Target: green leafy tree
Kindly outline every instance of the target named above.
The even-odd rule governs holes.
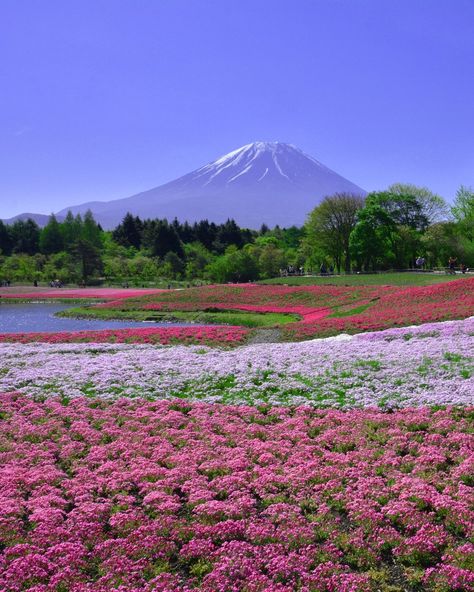
[[[74,282],[79,282],[81,278],[79,268],[72,254],[64,251],[49,256],[44,266],[42,274],[42,279],[47,282],[56,279],[58,279],[65,283]]]
[[[173,251],[169,251],[165,256],[161,267],[163,275],[170,278],[175,279],[180,279],[184,272],[185,268],[185,264],[183,260]]]
[[[246,249],[238,250],[236,247],[230,246],[225,254],[219,257],[207,267],[207,276],[213,281],[222,283],[229,282],[245,282],[258,279],[259,275],[258,263],[250,250]]]
[[[2,279],[7,279],[14,282],[31,282],[38,278],[41,271],[41,261],[39,261],[32,255],[28,255],[24,253],[13,253],[10,257],[6,257],[3,261],[0,273]]]
[[[438,223],[431,225],[421,239],[424,254],[427,260],[428,265],[435,267],[437,266],[446,267],[450,257],[456,257],[460,262],[466,259],[467,253],[460,234],[457,223],[451,221]]]
[[[211,252],[204,247],[205,246],[198,242],[193,242],[184,246],[186,263],[185,274],[188,279],[195,279],[203,276],[204,269],[211,263],[214,257]]]
[[[393,237],[396,233],[396,224],[389,214],[380,205],[368,205],[358,212],[357,222],[350,236],[350,245],[359,269],[374,270],[381,265],[386,264],[388,258],[386,254],[390,253],[393,242]]]
[[[395,195],[401,195],[410,196],[414,198],[420,207],[420,211],[429,224],[432,224],[447,219],[448,215],[448,208],[444,199],[440,196],[432,192],[427,187],[421,187],[411,184],[396,183],[389,186],[387,191]]]
[[[409,227],[419,231],[425,231],[430,222],[428,217],[424,212],[422,203],[412,194],[394,193],[387,191],[382,192],[374,192],[369,194],[366,199],[366,207],[377,206],[385,210],[390,217],[397,225]]]
[[[459,226],[460,231],[470,242],[474,242],[474,192],[471,187],[460,186],[456,194],[454,204],[451,211],[455,219]]]
[[[100,275],[103,271],[103,263],[101,257],[100,250],[93,243],[83,238],[76,241],[73,253],[74,253],[74,257],[80,271],[80,279],[86,283],[91,277]]]
[[[159,265],[159,259],[145,256],[139,253],[134,258],[129,260],[128,265],[129,273],[130,273],[129,277],[135,280],[149,282],[156,281],[160,274]]]
[[[348,274],[351,268],[350,236],[357,222],[357,214],[364,204],[363,198],[356,195],[342,193],[327,197],[309,214],[305,227],[307,250],[313,249],[322,256],[322,260],[329,259],[334,261],[337,268],[343,267]]]
[[[263,237],[258,239],[253,249],[257,257],[260,271],[260,276],[265,279],[268,278],[277,277],[281,269],[285,268],[288,264],[288,259],[284,250],[278,247],[278,243],[276,239],[272,237]]]

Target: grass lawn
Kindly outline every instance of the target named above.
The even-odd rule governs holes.
[[[388,273],[331,276],[322,277],[320,276],[301,276],[274,278],[258,282],[264,284],[280,284],[294,286],[330,285],[343,286],[380,285],[407,286],[422,286],[462,279],[472,277],[472,274],[456,274],[455,276],[442,273],[437,274],[431,273],[411,272],[397,273]]]
[[[204,311],[197,311],[187,312],[182,311],[164,312],[152,310],[125,310],[79,307],[69,309],[56,314],[58,316],[80,318],[89,318],[105,320],[125,320],[167,322],[185,322],[203,324],[221,324],[242,326],[251,328],[262,327],[271,327],[298,321],[300,316],[292,314],[270,313],[256,313],[237,311],[208,312]]]

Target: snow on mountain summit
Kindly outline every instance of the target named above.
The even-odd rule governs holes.
[[[216,222],[223,222],[228,218],[234,218],[242,227],[259,228],[262,224],[286,226],[303,223],[308,213],[327,195],[342,192],[365,194],[364,190],[327,167],[292,144],[257,141],[238,148],[195,170],[170,182],[127,198],[104,202],[91,202],[65,209],[58,213],[63,215],[69,208],[74,213],[82,213],[91,208],[97,219],[104,227],[109,228],[118,224],[127,212],[146,218],[165,218],[192,222],[203,219]]]
[[[290,183],[299,184],[306,178],[310,178],[314,173],[314,166],[330,171],[331,170],[293,145],[279,142],[266,142],[258,141],[241,147],[198,169],[193,176],[193,180],[202,179],[204,187],[212,183],[227,184],[238,182],[244,184],[263,181],[270,182],[275,178],[282,177]]]

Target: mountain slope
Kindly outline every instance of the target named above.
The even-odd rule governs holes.
[[[128,211],[143,218],[155,217],[193,221],[206,218],[215,222],[222,222],[233,217],[242,227],[257,228],[262,224],[286,226],[303,223],[310,210],[315,207],[324,196],[340,192],[347,192],[365,195],[365,191],[290,144],[275,142],[256,142],[242,147],[171,182],[130,197],[106,202],[90,202],[62,210],[58,213],[63,216],[69,209],[74,213],[84,213],[89,207],[99,222],[106,228],[116,226]]]
[[[23,213],[10,218],[1,220],[6,224],[10,225],[18,220],[22,220],[26,221],[28,219],[32,219],[41,227],[45,226],[49,220],[50,216],[49,215],[32,213]],[[59,222],[63,221],[64,217],[62,216],[56,216]]]

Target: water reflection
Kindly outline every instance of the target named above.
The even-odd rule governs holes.
[[[189,323],[148,323],[133,321],[120,321],[80,319],[56,317],[55,313],[78,305],[50,303],[20,303],[16,304],[0,303],[0,333],[48,332],[114,329],[138,327],[142,328],[152,326],[195,326]]]

